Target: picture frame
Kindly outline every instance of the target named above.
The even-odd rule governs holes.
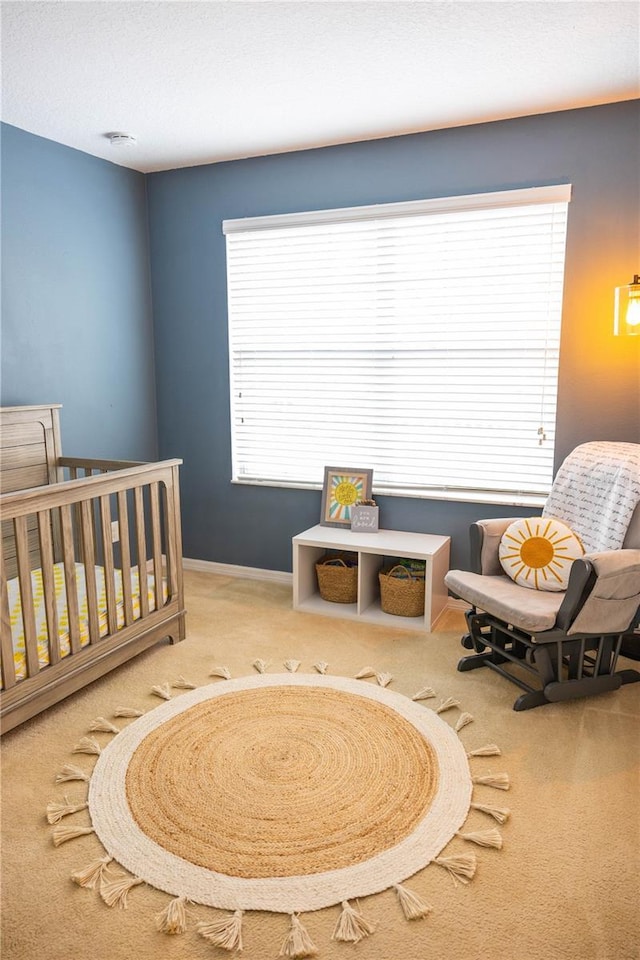
[[[325,526],[350,528],[351,522],[351,508],[357,501],[371,499],[373,469],[368,469],[325,466],[320,523]]]

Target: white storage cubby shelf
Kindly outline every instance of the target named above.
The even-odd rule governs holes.
[[[449,566],[450,537],[380,529],[377,533],[352,532],[349,528],[339,528],[317,525],[293,538],[293,605],[296,610],[337,617],[357,619],[379,624],[415,630],[431,630],[447,604],[448,596],[444,578]],[[423,617],[405,617],[388,614],[381,610],[378,574],[384,563],[390,563],[394,557],[425,560],[425,607]],[[328,602],[320,597],[315,567],[316,562],[328,551],[351,551],[358,554],[357,602],[351,604]]]

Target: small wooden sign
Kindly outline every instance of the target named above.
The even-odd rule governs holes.
[[[351,530],[361,532],[378,532],[379,526],[379,506],[360,505],[356,504],[351,509]]]

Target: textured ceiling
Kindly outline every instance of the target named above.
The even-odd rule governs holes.
[[[640,2],[499,1],[351,0],[196,0],[112,0],[108,2],[2,0],[2,119],[11,125],[144,172],[554,111],[640,97]],[[136,136],[136,147],[114,148],[105,135],[116,130]]]

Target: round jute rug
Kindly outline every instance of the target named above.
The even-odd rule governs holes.
[[[263,910],[287,913],[309,911],[385,890],[405,880],[436,858],[466,820],[471,802],[472,782],[465,750],[454,730],[435,712],[385,688],[335,676],[287,674],[259,675],[218,682],[186,693],[132,722],[103,749],[91,778],[88,801],[93,826],[107,853],[136,877],[176,897],[230,910]]]

